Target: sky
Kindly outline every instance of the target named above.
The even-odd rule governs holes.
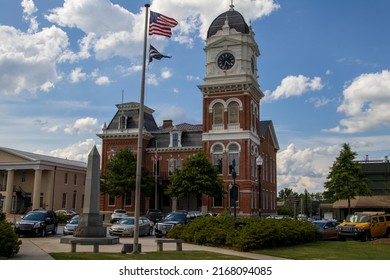
[[[231,0],[156,0],[152,1],[124,0],[2,0],[0,17],[0,146],[57,157],[85,161],[89,152],[95,144],[101,150],[101,140],[97,135],[105,123],[109,123],[117,110],[115,105],[124,102],[140,102],[143,39],[145,24],[145,4],[151,4],[151,10],[175,18],[180,23],[173,30],[173,37],[151,36],[147,40],[162,53],[172,57],[154,61],[147,65],[145,96],[145,105],[155,110],[154,115],[158,125],[168,118],[175,124],[183,123],[202,124],[202,94],[197,86],[202,85],[205,72],[205,35],[213,19],[230,8]],[[369,159],[381,160],[390,154],[390,39],[389,0],[348,0],[233,0],[234,8],[243,15],[248,24],[252,25],[261,54],[257,61],[260,87],[266,96],[261,101],[260,120],[272,120],[280,147],[277,155],[278,191],[288,187],[301,194],[305,189],[311,193],[324,191],[323,186],[333,162],[340,153],[343,143],[348,143],[357,154],[356,159],[361,161],[368,155]]]

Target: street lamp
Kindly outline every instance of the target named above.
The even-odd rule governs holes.
[[[258,179],[259,197],[259,215],[261,218],[262,208],[262,198],[261,181],[261,170],[263,163],[263,158],[259,155],[256,159],[256,164],[258,168]]]
[[[233,196],[234,216],[235,219],[236,217],[236,210],[237,198],[236,187],[235,180],[237,175],[235,169],[235,158],[234,160],[233,158],[232,163],[229,167],[229,169],[233,179],[233,184],[232,188]]]

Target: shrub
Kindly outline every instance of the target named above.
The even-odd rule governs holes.
[[[0,222],[5,221],[6,217],[6,214],[0,210]]]
[[[8,258],[18,253],[20,248],[21,241],[19,240],[17,235],[14,231],[12,225],[8,222],[4,220],[0,221],[0,257],[3,257]]]
[[[286,219],[277,220],[273,219],[265,219],[260,217],[250,218],[235,218],[226,216],[224,217],[204,217],[198,218],[184,226],[176,226],[168,232],[168,237],[175,238],[180,238],[190,243],[194,243],[200,245],[223,246],[229,246],[242,251],[256,250],[264,248],[268,248],[286,246],[315,241],[316,231],[316,227],[309,222]]]

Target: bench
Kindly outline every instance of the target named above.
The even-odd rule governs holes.
[[[183,240],[179,239],[156,239],[157,247],[157,251],[163,251],[163,244],[166,243],[176,243],[176,251],[182,251],[182,246]]]
[[[76,252],[76,248],[77,244],[82,245],[93,245],[93,252],[95,253],[99,253],[99,243],[97,242],[81,240],[72,240],[70,241],[71,247],[71,251],[72,253]]]

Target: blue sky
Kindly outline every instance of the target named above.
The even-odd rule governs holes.
[[[149,40],[160,52],[173,58],[153,62],[148,66],[145,99],[145,105],[153,108],[158,125],[165,119],[172,119],[175,124],[185,122],[197,124],[202,122],[202,95],[197,86],[202,84],[205,70],[204,38],[211,21],[229,8],[231,0],[156,0],[152,1],[124,0],[22,0],[3,0],[0,18],[0,146],[84,161],[93,145],[101,146],[101,140],[96,136],[105,122],[109,123],[116,111],[115,104],[122,103],[122,90],[125,102],[139,102],[140,92],[145,3],[151,3],[151,10],[173,17],[179,22],[171,39],[152,35]],[[359,159],[368,155],[370,159],[381,159],[390,154],[390,54],[389,20],[390,0],[344,0],[278,0],[234,0],[235,7],[253,27],[261,53],[258,60],[259,84],[266,96],[261,102],[261,120],[273,120],[280,146],[278,154],[278,189],[288,187],[299,192],[321,192],[332,162],[338,156],[342,143],[349,143]]]

